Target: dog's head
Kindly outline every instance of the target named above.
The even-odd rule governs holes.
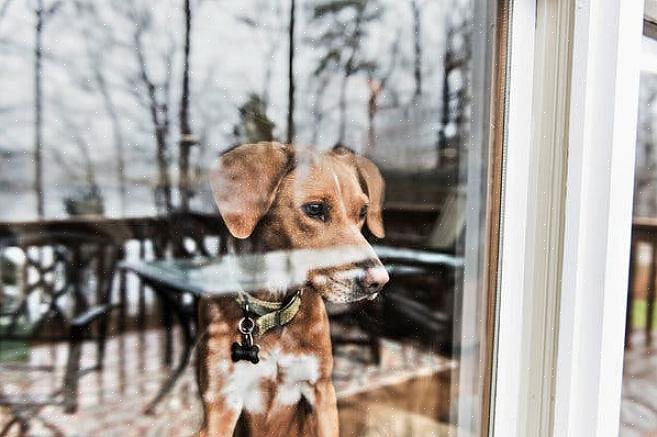
[[[326,259],[308,272],[308,284],[328,300],[339,304],[374,297],[389,280],[388,274],[362,233],[362,228],[366,224],[372,234],[381,239],[384,235],[382,212],[384,182],[379,171],[372,162],[341,146],[323,153],[275,143],[259,143],[239,146],[224,154],[211,174],[211,182],[218,209],[230,233],[237,238],[244,239],[253,235],[259,246],[266,251],[278,250],[315,249],[326,258],[327,248],[331,258],[330,267],[326,267]],[[341,257],[342,253],[349,253],[348,259]]]

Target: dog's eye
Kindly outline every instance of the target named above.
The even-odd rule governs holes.
[[[326,221],[328,216],[328,212],[326,204],[322,202],[313,202],[304,204],[302,208],[307,216],[323,221]]]
[[[367,216],[368,212],[368,205],[363,205],[359,213],[359,218],[360,220],[364,220]]]

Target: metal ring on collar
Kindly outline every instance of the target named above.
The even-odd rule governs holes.
[[[255,328],[256,324],[256,323],[252,318],[248,317],[242,317],[238,323],[238,328],[241,334],[247,335],[252,334]],[[249,324],[245,326],[245,322],[248,322]]]

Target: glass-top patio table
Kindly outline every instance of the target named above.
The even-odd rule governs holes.
[[[172,360],[172,318],[176,317],[180,323],[184,343],[178,362],[156,396],[144,410],[147,415],[153,413],[156,406],[174,386],[188,364],[197,339],[197,303],[202,296],[230,296],[242,291],[251,292],[270,288],[289,289],[303,285],[310,269],[339,265],[362,259],[362,252],[348,248],[333,248],[328,250],[303,250],[270,252],[266,254],[237,255],[226,255],[216,258],[174,259],[153,261],[131,260],[120,263],[120,269],[136,274],[142,282],[152,289],[163,306],[163,316],[166,332],[165,360],[170,364]],[[375,251],[388,270],[391,277],[412,276],[433,267],[442,266],[458,269],[463,267],[463,258],[448,254],[431,251],[384,246],[374,246]]]

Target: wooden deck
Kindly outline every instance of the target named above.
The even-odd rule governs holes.
[[[158,408],[154,416],[144,415],[142,411],[147,402],[152,398],[169,371],[162,363],[164,337],[161,330],[150,330],[143,333],[133,333],[114,336],[109,340],[105,367],[102,371],[84,376],[81,381],[79,412],[66,416],[59,407],[49,406],[38,411],[29,435],[40,436],[56,435],[65,436],[183,436],[194,435],[200,423],[200,407],[192,368],[188,369],[173,391]],[[402,421],[406,430],[397,436],[433,435],[440,436],[454,435],[451,427],[439,420],[448,417],[450,397],[454,390],[450,382],[457,369],[455,361],[422,351],[412,346],[384,340],[382,344],[382,359],[378,366],[368,361],[366,349],[353,346],[338,353],[334,373],[334,381],[340,404],[340,416],[343,435],[374,437],[384,435],[376,431],[394,416],[394,427]],[[1,371],[0,388],[5,394],[27,393],[42,394],[58,387],[61,382],[61,371],[54,376],[48,373],[31,372],[29,380],[24,378],[25,372],[16,373]],[[60,370],[65,360],[65,349],[58,346],[40,346],[32,349],[29,362],[35,365],[56,365]],[[89,344],[83,352],[83,365],[93,363],[95,356],[93,345]],[[0,410],[0,430],[9,418],[8,410]]]
[[[163,336],[161,331],[151,330],[144,333],[116,336],[109,342],[105,370],[85,376],[81,383],[80,411],[74,415],[65,415],[57,407],[46,407],[38,413],[39,418],[56,428],[62,436],[179,436],[192,435],[198,426],[200,414],[194,378],[189,369],[174,391],[159,408],[155,417],[142,414],[143,407],[154,394],[168,371],[162,362]],[[335,378],[340,398],[342,427],[352,430],[380,420],[373,417],[380,413],[387,419],[401,413],[413,418],[414,426],[429,430],[427,434],[415,431],[407,436],[432,435],[449,436],[449,427],[438,420],[446,417],[454,387],[449,382],[456,369],[456,362],[434,355],[422,354],[414,348],[386,341],[381,366],[366,365],[358,360],[358,354],[353,352],[337,360]],[[632,338],[632,348],[625,353],[620,437],[657,437],[657,347],[647,348],[643,332],[636,332]],[[54,389],[61,380],[48,375],[35,375],[29,380],[20,379],[19,374],[2,373],[0,389],[6,392],[42,392]],[[61,347],[39,347],[32,350],[30,362],[34,364],[51,364],[54,356],[60,365],[65,358]],[[54,435],[35,422],[33,436]],[[82,356],[90,364],[95,356],[90,346]],[[0,429],[8,418],[7,411],[0,410]],[[419,404],[423,412],[419,416],[415,410]],[[344,435],[366,435],[352,432]],[[408,364],[420,362],[413,368]]]

